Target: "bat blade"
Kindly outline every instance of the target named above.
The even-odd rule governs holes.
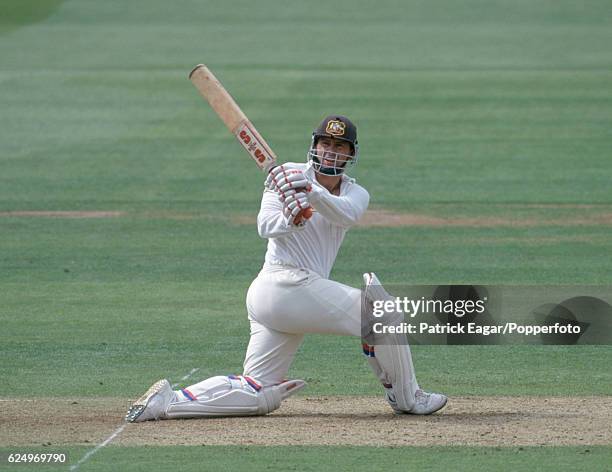
[[[266,174],[277,165],[277,159],[275,154],[222,84],[204,64],[199,64],[189,73],[189,78],[200,93],[207,101],[227,127],[253,159],[258,167],[263,170]],[[306,208],[295,217],[294,221],[297,225],[303,219],[309,219],[312,215],[312,208]]]
[[[189,78],[200,93],[204,97],[226,126],[253,159],[258,167],[268,173],[276,164],[276,155],[221,83],[205,65],[200,64],[191,71]]]

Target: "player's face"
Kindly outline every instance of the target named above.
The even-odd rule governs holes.
[[[321,157],[321,163],[323,167],[343,167],[351,158],[351,146],[348,142],[330,137],[322,137],[317,140],[316,148],[316,154]]]

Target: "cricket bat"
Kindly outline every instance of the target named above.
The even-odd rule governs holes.
[[[222,84],[204,64],[199,64],[189,73],[189,78],[200,93],[204,97],[226,126],[255,162],[257,166],[267,174],[277,165],[277,158],[275,154]],[[312,208],[307,208],[296,216],[294,222],[298,223],[303,219],[309,219],[312,215]]]

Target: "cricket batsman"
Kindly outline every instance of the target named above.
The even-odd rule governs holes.
[[[329,115],[314,130],[306,163],[287,163],[272,170],[266,181],[257,222],[259,235],[268,240],[263,268],[250,286],[245,300],[250,324],[250,338],[241,375],[215,376],[174,392],[168,380],[159,380],[129,408],[125,421],[134,422],[162,419],[231,416],[264,415],[278,409],[282,401],[305,386],[304,380],[286,380],[289,368],[305,334],[310,333],[362,336],[362,297],[365,302],[383,299],[393,299],[384,289],[374,273],[364,273],[364,291],[333,281],[328,278],[347,230],[356,224],[368,207],[369,193],[345,172],[357,163],[359,154],[356,126],[344,115]],[[441,394],[424,392],[417,383],[409,346],[391,334],[384,334],[375,345],[363,344],[363,351],[374,373],[382,384],[388,402],[395,413],[425,415],[438,411],[446,405],[447,397]],[[314,210],[310,219],[295,218],[308,207]]]

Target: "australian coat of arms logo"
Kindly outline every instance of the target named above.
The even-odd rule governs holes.
[[[342,122],[337,120],[330,120],[327,125],[326,128],[326,133],[327,133],[333,136],[343,136],[345,133],[345,123]]]

